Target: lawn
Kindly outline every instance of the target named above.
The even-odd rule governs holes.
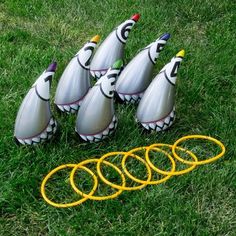
[[[86,1],[60,0],[56,1],[22,0],[0,0],[0,97],[1,101],[0,130],[0,235],[161,235],[236,235],[236,155],[235,151],[236,121],[236,52],[235,40],[236,32],[236,7],[233,0],[220,0],[122,1]],[[125,52],[126,64],[137,52],[165,32],[170,32],[171,38],[161,53],[156,66],[154,76],[182,47],[187,52],[179,70],[177,83],[176,106],[177,118],[172,128],[162,133],[144,133],[134,119],[137,106],[133,105],[116,104],[116,110],[119,121],[118,128],[113,137],[98,143],[88,144],[80,141],[74,132],[75,116],[61,115],[57,113],[52,102],[52,111],[60,125],[60,132],[57,138],[44,145],[33,147],[18,147],[13,140],[14,123],[18,109],[26,93],[37,77],[54,58],[58,61],[58,67],[52,84],[51,99],[53,103],[56,88],[59,78],[70,59],[91,36],[99,34],[103,40],[113,28],[136,12],[141,13],[141,18],[130,33]],[[63,163],[76,163],[91,157],[98,157],[110,151],[126,151],[139,146],[149,145],[157,142],[172,143],[179,138],[189,134],[200,134],[214,136],[226,145],[226,155],[216,162],[202,166],[185,175],[172,178],[164,184],[149,186],[138,191],[124,192],[116,199],[104,201],[88,201],[77,207],[65,209],[58,209],[46,204],[40,193],[40,187],[43,177],[51,170]],[[68,171],[63,171],[54,182],[50,181],[48,194],[59,201],[68,201],[80,198],[72,192],[68,183]],[[217,153],[217,148],[199,142],[191,143],[190,150],[199,151],[199,158]],[[134,162],[133,171],[138,164]],[[81,178],[90,177],[84,174]],[[104,192],[108,190],[103,186]]]

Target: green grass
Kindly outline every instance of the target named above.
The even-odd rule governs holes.
[[[236,235],[236,155],[235,151],[236,119],[236,87],[235,83],[236,67],[235,40],[236,8],[233,0],[220,0],[130,1],[83,1],[61,0],[56,1],[22,0],[1,0],[0,5],[0,111],[0,235],[169,235]],[[138,50],[153,41],[164,32],[169,32],[172,36],[162,53],[155,68],[155,74],[183,47],[186,51],[186,57],[181,66],[178,77],[176,104],[177,118],[172,128],[164,133],[143,134],[134,120],[136,106],[115,105],[119,121],[117,131],[111,139],[95,144],[86,144],[79,141],[74,132],[75,116],[60,116],[53,110],[56,117],[61,126],[61,133],[59,137],[47,144],[32,148],[16,146],[13,141],[13,128],[16,115],[23,98],[36,78],[54,58],[59,62],[52,89],[52,102],[54,97],[57,83],[63,70],[70,59],[86,41],[96,34],[100,34],[103,40],[113,28],[136,12],[141,13],[141,18],[131,32],[127,43],[125,57],[127,63]],[[45,204],[39,190],[42,179],[50,170],[63,163],[76,163],[93,156],[98,157],[110,151],[129,150],[135,147],[160,142],[171,143],[186,134],[199,134],[210,135],[223,141],[227,149],[226,156],[215,163],[203,166],[186,175],[173,178],[165,183],[157,186],[150,186],[138,191],[122,193],[118,198],[102,202],[88,201],[78,207],[66,209],[57,209]],[[55,199],[66,200],[77,199],[68,186],[66,172],[61,173],[61,183],[51,187]],[[200,143],[194,144],[200,147]]]

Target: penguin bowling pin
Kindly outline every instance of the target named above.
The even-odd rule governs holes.
[[[113,65],[107,72],[104,76],[101,77],[88,93],[84,99],[82,104],[77,115],[76,125],[75,129],[81,138],[86,141],[93,142],[99,141],[105,138],[112,133],[113,133],[117,125],[117,119],[115,115],[114,106],[114,102],[113,98],[114,94],[114,90],[116,78],[122,66],[122,60],[117,60]]]
[[[46,69],[36,81],[28,92],[23,101],[19,109],[15,123],[15,127],[14,134],[16,141],[24,145],[34,145],[40,143],[49,139],[55,134],[57,127],[57,123],[54,119],[51,113],[49,100],[50,96],[50,88],[51,80],[55,72],[57,64],[54,62]]]
[[[170,37],[170,34],[166,33],[159,38],[154,42],[150,44],[139,52],[127,65],[118,77],[115,88],[116,92],[116,95],[118,95],[119,100],[125,101],[127,103],[131,102],[132,103],[138,102],[141,98],[144,92],[150,83],[152,78],[153,69],[159,55],[159,54],[164,47],[167,41]]]
[[[148,130],[162,131],[170,127],[174,121],[175,115],[175,85],[177,77],[177,72],[185,53],[183,49],[173,57],[170,62],[164,66],[160,72],[153,80],[145,92],[138,106],[136,115],[137,121],[141,123],[144,128]]]
[[[55,99],[55,103],[59,109],[63,112],[70,113],[76,113],[84,97],[87,93],[90,87],[90,74],[89,70],[90,62],[94,49],[100,38],[97,34],[96,36],[86,43],[72,59],[67,66],[62,75],[59,81],[56,91]]]
[[[107,72],[108,68],[109,68],[119,59],[123,59],[124,49],[130,31],[137,21],[139,20],[140,16],[139,14],[135,14],[128,20],[127,20],[121,24],[113,31],[107,37],[98,48],[92,60],[90,68],[90,72],[92,76],[93,77],[97,79],[98,79]]]

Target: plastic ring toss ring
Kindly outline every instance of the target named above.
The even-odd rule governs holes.
[[[52,175],[61,170],[67,168],[73,168],[78,165],[76,164],[67,164],[59,166],[58,167],[54,169],[50,172],[47,175],[43,180],[41,186],[41,192],[42,196],[47,203],[55,207],[61,208],[65,208],[69,207],[76,206],[82,203],[88,199],[88,197],[84,197],[81,199],[77,201],[69,203],[58,203],[54,202],[47,197],[45,191],[45,186],[47,182],[51,177]],[[91,191],[88,195],[89,196],[94,195],[92,194],[96,191],[98,184],[98,180],[95,174],[89,169],[83,166],[78,167],[82,169],[92,175],[94,181],[94,185]]]
[[[181,162],[192,165],[193,164],[200,165],[209,163],[214,161],[218,159],[224,155],[225,153],[225,146],[218,140],[214,138],[208,136],[200,135],[188,135],[190,136],[185,136],[179,139],[173,144],[172,148],[172,152],[175,158]],[[196,162],[190,161],[188,161],[183,159],[179,156],[177,155],[176,151],[177,145],[182,142],[190,139],[202,139],[211,141],[218,145],[221,149],[223,151],[217,155],[213,157],[211,157],[205,160],[199,161],[194,161]]]
[[[151,167],[153,169],[159,173],[166,175],[173,175],[177,176],[178,175],[182,175],[187,173],[191,171],[195,168],[196,168],[197,164],[196,163],[198,160],[195,154],[194,154],[190,151],[186,149],[180,147],[176,147],[178,151],[179,150],[185,152],[193,158],[194,162],[193,161],[190,167],[183,170],[171,172],[172,171],[164,171],[157,168],[156,168],[150,160],[149,155],[149,151],[152,150],[157,150],[154,148],[159,147],[169,147],[171,150],[173,145],[166,144],[160,143],[156,143],[158,144],[153,144],[148,147],[145,154],[145,157],[148,163]]]
[[[99,160],[97,164],[97,171],[98,175],[104,183],[114,188],[122,190],[136,190],[141,189],[147,185],[148,184],[144,183],[138,186],[133,186],[131,187],[123,185],[118,185],[111,182],[105,178],[101,171],[101,163],[103,163],[104,159],[110,157],[110,156],[119,155],[126,155],[126,152],[111,152],[102,156]],[[147,183],[151,178],[151,170],[149,166],[147,164],[142,158],[137,155],[133,154],[129,154],[133,157],[142,162],[146,167],[148,172],[148,176]],[[143,150],[143,147],[140,147],[139,150]]]
[[[98,159],[90,159],[83,161],[76,165],[74,167],[70,175],[70,183],[75,192],[82,196],[92,200],[96,200],[100,201],[103,200],[112,199],[116,197],[122,193],[123,191],[124,190],[120,190],[115,193],[111,195],[105,196],[94,196],[87,194],[86,194],[79,190],[75,184],[74,179],[75,173],[77,169],[89,163],[95,162],[96,163],[100,160]],[[104,164],[109,166],[116,170],[119,174],[121,176],[122,182],[123,183],[122,186],[125,186],[126,182],[125,177],[121,170],[118,167],[111,163],[107,161],[103,161]]]
[[[141,147],[133,149],[128,152],[127,152],[122,161],[122,167],[126,175],[131,179],[136,182],[146,184],[154,185],[162,183],[168,180],[171,176],[172,175],[167,175],[167,176],[158,180],[153,180],[152,182],[149,178],[147,181],[145,181],[138,179],[132,175],[131,174],[127,169],[125,165],[126,159],[134,153],[132,152],[136,152],[145,149],[147,149],[147,147]],[[166,152],[160,149],[159,148],[160,152],[162,152],[170,159],[172,166],[171,172],[174,172],[175,170],[175,163],[173,158]]]
[[[124,172],[129,178],[135,182],[142,184],[143,184],[147,185],[150,181],[152,176],[152,172],[150,167],[146,161],[142,159],[143,164],[144,163],[147,170],[148,175],[148,179],[146,180],[142,180],[137,178],[130,174],[131,173],[127,170],[126,165],[126,161],[128,157],[132,157],[137,158],[135,157],[136,155],[132,153],[136,151],[144,150],[147,148],[145,147],[139,147],[141,148],[136,148],[125,153],[124,157],[122,159],[122,164],[121,162],[122,168]]]

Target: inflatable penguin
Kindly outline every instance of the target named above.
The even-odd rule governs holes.
[[[144,92],[150,83],[152,78],[153,69],[159,55],[159,54],[164,47],[167,41],[170,37],[169,33],[164,34],[154,42],[149,45],[140,51],[127,65],[121,73],[118,78],[115,86],[116,94],[120,100],[124,101],[127,103],[131,102],[132,103],[138,102],[141,98]]]
[[[36,81],[31,88],[25,97],[19,109],[15,123],[14,135],[17,141],[22,144],[31,145],[37,144],[47,140],[51,138],[55,133],[57,128],[57,124],[52,115],[50,108],[49,97],[50,99],[50,88],[51,80],[55,72],[57,64],[54,62],[46,69]]]
[[[87,93],[90,87],[90,75],[89,70],[90,62],[94,49],[100,38],[98,35],[97,35],[88,42],[79,51],[72,59],[67,66],[62,75],[58,84],[56,91],[55,99],[55,103],[59,109],[63,112],[70,113],[76,113],[84,97]]]
[[[113,65],[107,72],[105,75],[100,78],[94,86],[88,93],[84,99],[82,104],[79,110],[77,117],[75,130],[83,140],[91,142],[99,141],[103,139],[112,133],[113,133],[117,125],[117,119],[115,115],[114,108],[114,102],[113,98],[114,94],[114,90],[116,78],[122,66],[122,60],[117,60]]]
[[[153,80],[145,92],[139,104],[136,115],[138,122],[140,122],[145,129],[149,130],[162,131],[170,127],[174,121],[175,115],[175,85],[177,76],[177,72],[185,53],[182,49],[168,64],[164,66],[164,67],[160,72]]]
[[[127,20],[121,24],[112,32],[109,35],[98,48],[92,60],[90,68],[91,75],[95,78],[98,79],[107,72],[108,68],[109,68],[119,59],[123,59],[124,49],[130,31],[137,21],[139,20],[140,16],[139,14],[136,14],[131,17],[131,19]]]

